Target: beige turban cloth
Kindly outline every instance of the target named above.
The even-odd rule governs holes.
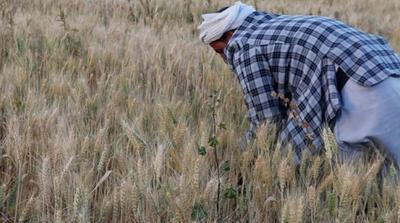
[[[223,11],[219,13],[213,13],[203,14],[202,17],[204,21],[202,23],[198,28],[200,31],[200,40],[206,44],[208,44],[212,42],[221,38],[225,32],[232,30],[237,28],[244,22],[245,18],[255,11],[254,7],[244,4],[239,1],[230,7]]]

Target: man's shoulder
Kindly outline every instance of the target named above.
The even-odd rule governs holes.
[[[294,35],[305,32],[306,34],[317,33],[323,33],[325,30],[328,33],[339,32],[336,34],[341,34],[352,27],[340,21],[330,17],[310,15],[283,15],[257,11],[249,15],[241,25],[236,30],[233,38],[242,42],[246,40],[251,40],[263,38],[265,40],[272,37]]]
[[[256,30],[257,30],[261,27],[266,24],[270,21],[276,18],[282,16],[278,14],[264,12],[256,11],[255,11],[247,17],[246,18],[242,24],[236,29],[234,34],[232,37],[233,40],[239,41],[239,40],[243,42],[243,40],[252,36]]]
[[[238,27],[234,33],[230,42],[227,47],[231,50],[240,50],[245,44],[256,45],[264,45],[279,41],[283,42],[287,42],[292,39],[288,38],[295,35],[295,33],[303,32],[307,26],[312,26],[315,28],[317,23],[327,23],[329,22],[334,23],[329,18],[312,16],[298,15],[283,15],[260,12],[256,11],[247,17],[240,27]],[[330,27],[327,24],[326,27]],[[285,41],[281,40],[285,38]]]
[[[271,13],[259,11],[255,11],[246,18],[242,25],[238,27],[238,30],[243,30],[248,28],[249,26],[262,24],[268,21],[281,16],[283,15],[279,14]]]

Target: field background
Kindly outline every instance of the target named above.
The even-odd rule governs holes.
[[[385,178],[376,177],[382,162],[380,157],[351,164],[334,165],[329,159],[336,156],[334,140],[329,132],[325,132],[327,152],[314,158],[306,154],[297,171],[292,160],[293,153],[273,144],[273,126],[262,126],[257,139],[244,153],[239,152],[239,141],[248,126],[241,89],[234,76],[210,48],[202,44],[197,38],[201,12],[214,11],[234,1],[172,0],[69,0],[63,1],[41,0],[0,0],[0,222],[216,222],[313,222],[400,222],[400,189],[395,171],[389,166]],[[400,52],[400,0],[269,0],[247,2],[256,5],[259,10],[289,14],[310,14],[336,17],[365,31],[385,36],[396,50]],[[239,173],[244,181],[238,186]]]

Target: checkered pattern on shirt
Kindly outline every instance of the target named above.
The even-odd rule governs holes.
[[[225,50],[229,67],[236,73],[243,91],[246,105],[248,109],[248,118],[250,122],[250,128],[246,137],[254,136],[259,123],[266,119],[274,119],[283,120],[284,126],[280,136],[281,143],[285,144],[291,141],[298,152],[305,148],[309,148],[313,152],[322,149],[321,128],[324,123],[334,123],[334,119],[341,106],[340,97],[336,87],[336,66],[341,67],[352,80],[364,86],[372,86],[391,76],[400,76],[400,59],[389,45],[382,37],[365,33],[334,19],[315,16],[293,16],[279,15],[260,12],[253,12],[236,31]]]

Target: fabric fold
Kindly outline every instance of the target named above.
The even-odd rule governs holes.
[[[225,10],[219,13],[213,13],[203,14],[202,17],[204,21],[202,23],[198,28],[200,31],[200,40],[206,44],[210,44],[212,42],[221,38],[225,32],[235,29],[241,25],[247,16],[248,16],[255,11],[254,7],[242,3],[239,1],[233,5]]]

